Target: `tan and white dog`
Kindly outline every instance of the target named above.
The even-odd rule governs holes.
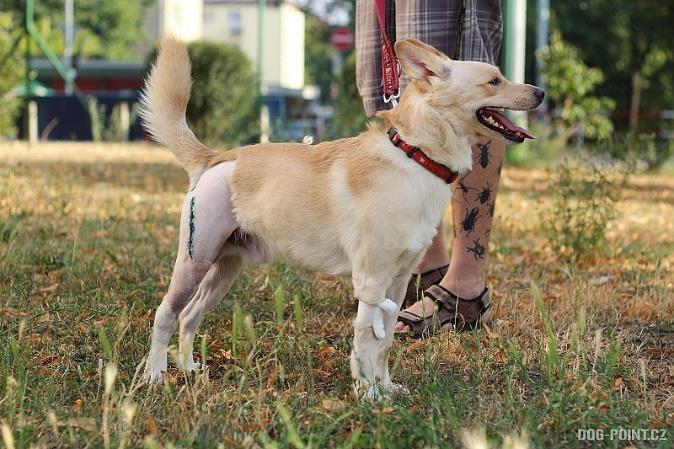
[[[390,141],[386,131],[393,126],[407,143],[421,148],[429,157],[459,173],[472,168],[471,147],[481,136],[518,142],[531,135],[509,122],[496,108],[533,109],[541,103],[544,91],[534,86],[508,82],[496,67],[484,63],[453,61],[439,51],[416,40],[401,40],[394,46],[401,65],[410,80],[397,108],[378,113],[384,124],[372,124],[360,136],[312,145],[287,143],[253,145],[221,153],[214,152],[199,142],[187,125],[185,115],[191,89],[190,64],[185,45],[172,38],[164,40],[142,98],[142,115],[146,128],[156,140],[170,148],[189,174],[190,186],[182,210],[178,253],[169,289],[156,313],[151,346],[144,375],[150,382],[161,382],[167,366],[167,348],[176,324],[180,323],[179,348],[181,363],[186,370],[197,369],[192,354],[193,339],[205,313],[224,297],[243,264],[281,260],[329,273],[352,276],[355,297],[359,300],[351,362],[356,391],[371,398],[398,389],[389,376],[387,360],[397,314],[411,271],[430,244],[451,194],[449,185],[410,158]]]

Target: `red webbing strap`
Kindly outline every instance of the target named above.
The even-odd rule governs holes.
[[[399,76],[398,62],[392,45],[388,37],[386,29],[386,0],[374,0],[382,39],[382,81],[384,102],[389,104],[393,99],[395,107],[395,100],[400,96],[399,85]]]

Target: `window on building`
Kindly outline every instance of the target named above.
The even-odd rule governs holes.
[[[241,34],[242,30],[241,15],[239,11],[230,11],[227,15],[227,19],[231,34],[237,36]]]

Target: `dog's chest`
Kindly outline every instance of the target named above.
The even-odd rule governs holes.
[[[380,252],[390,258],[397,258],[402,254],[417,253],[426,249],[437,232],[436,229],[441,220],[442,214],[451,196],[451,191],[447,185],[434,178],[429,177],[427,173],[417,170],[418,166],[403,166],[404,171],[394,170],[378,178],[371,188],[359,195],[347,184],[346,177],[337,171],[332,180],[333,202],[336,206],[336,227],[347,253],[351,255],[356,254],[364,244],[374,252]]]
[[[406,225],[412,230],[409,233],[409,246],[411,251],[424,251],[431,243],[437,232],[437,229],[442,219],[442,215],[451,197],[451,190],[445,187],[439,188],[431,183],[420,183],[414,186],[414,191],[413,195],[417,197],[417,207],[405,214],[401,215],[401,219],[406,221]]]

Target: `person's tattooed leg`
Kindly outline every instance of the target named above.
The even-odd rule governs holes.
[[[486,140],[473,147],[473,170],[461,177],[452,186],[453,191],[452,204],[454,238],[450,265],[446,276],[440,281],[440,285],[462,298],[471,299],[478,296],[483,292],[485,285],[484,267],[494,213],[496,196],[504,155],[505,145]],[[417,302],[405,310],[419,316],[429,316],[434,310],[432,301],[426,298]],[[408,326],[399,321],[396,325],[396,332],[405,332],[409,330]],[[443,239],[436,239],[431,247],[439,243],[444,243]],[[440,251],[435,247],[434,254]]]
[[[472,298],[478,296],[485,288],[484,267],[491,229],[505,148],[504,144],[486,139],[473,147],[473,168],[454,185],[452,202],[454,226],[454,238],[450,266],[447,274],[439,284],[463,298]]]

